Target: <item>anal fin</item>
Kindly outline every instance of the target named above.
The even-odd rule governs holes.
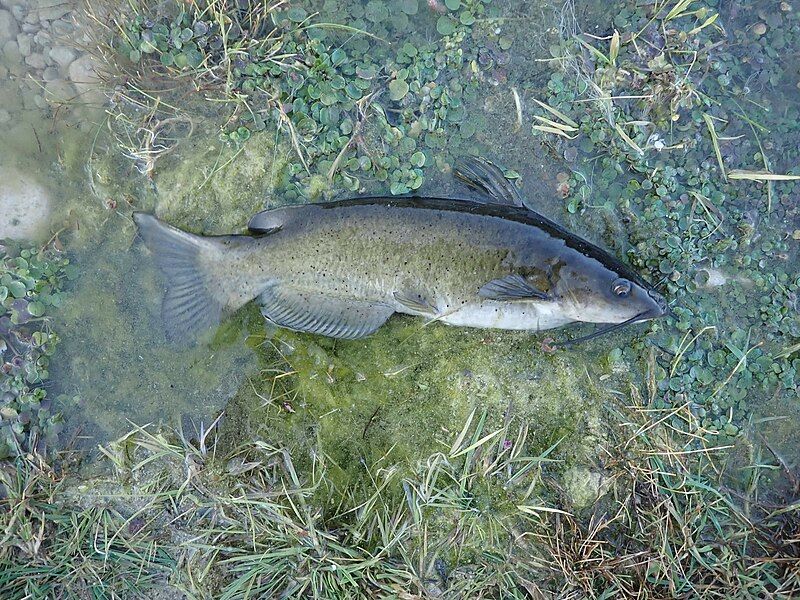
[[[316,292],[302,290],[288,286],[275,285],[270,287],[260,295],[261,311],[266,318],[280,327],[342,339],[357,339],[371,334],[387,321],[394,311],[392,307],[385,304],[353,299],[344,299]]]

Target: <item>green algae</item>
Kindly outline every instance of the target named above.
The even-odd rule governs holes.
[[[600,418],[603,394],[590,380],[591,359],[583,354],[549,355],[531,347],[530,335],[460,329],[397,316],[370,338],[358,341],[337,341],[279,330],[272,338],[254,333],[249,342],[257,347],[263,375],[249,380],[227,407],[221,436],[227,447],[233,447],[245,437],[284,443],[298,458],[320,451],[341,468],[344,486],[363,479],[364,465],[385,464],[411,465],[432,453],[446,451],[472,411],[486,412],[486,430],[497,430],[507,421],[530,426],[529,451],[537,455],[555,445],[557,458],[567,464],[591,461],[603,433]]]
[[[220,234],[241,231],[251,216],[269,205],[275,205],[275,187],[282,177],[287,163],[287,150],[277,144],[268,134],[262,133],[255,136],[241,147],[224,144],[213,137],[199,136],[190,138],[160,162],[153,178],[156,191],[155,214],[165,221],[190,230]]]
[[[130,162],[116,154],[105,153],[99,144],[90,163],[93,200],[81,199],[61,207],[68,229],[62,234],[83,274],[79,284],[68,289],[64,306],[57,319],[59,331],[63,331],[63,353],[54,368],[61,385],[63,407],[67,416],[88,412],[89,430],[102,438],[119,434],[130,414],[146,422],[173,422],[185,415],[210,419],[237,390],[245,375],[255,367],[254,357],[244,343],[240,319],[232,319],[206,337],[203,344],[190,348],[167,344],[162,333],[160,305],[165,283],[156,272],[151,257],[139,243],[127,209],[153,210],[178,226],[209,233],[244,229],[248,217],[263,205],[282,170],[281,151],[267,136],[252,141],[247,148],[232,148],[220,142],[216,135],[199,132],[177,143],[168,159],[159,160],[153,174],[155,189],[141,188],[136,181],[122,175],[130,168]],[[174,370],[164,365],[183,365]],[[197,173],[207,173],[201,181]]]

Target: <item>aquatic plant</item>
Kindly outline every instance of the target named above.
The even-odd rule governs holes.
[[[60,338],[51,328],[48,314],[62,303],[61,288],[64,279],[75,274],[67,259],[55,251],[29,248],[14,252],[0,244],[0,460],[25,453],[35,452],[45,456],[48,447],[53,447],[61,427],[61,418],[52,408],[52,401],[43,385],[49,377],[48,365]]]
[[[578,31],[567,18],[562,43],[551,48],[553,69],[547,85],[548,96],[539,100],[533,130],[569,161],[592,161],[593,174],[578,165],[562,177],[559,189],[570,213],[609,212],[630,223],[629,260],[660,279],[676,315],[675,331],[658,322],[650,328],[657,333],[629,350],[614,350],[613,360],[632,361],[651,346],[657,363],[648,367],[648,375],[662,393],[654,400],[657,407],[689,406],[696,417],[689,427],[716,436],[735,436],[749,416],[755,398],[776,394],[797,398],[800,357],[791,350],[800,335],[800,312],[796,303],[800,282],[796,268],[797,249],[792,247],[792,199],[800,175],[769,170],[793,163],[794,152],[784,152],[780,165],[768,159],[763,138],[771,128],[786,129],[785,121],[768,112],[769,98],[740,100],[750,79],[781,70],[774,58],[759,63],[758,71],[749,72],[719,38],[724,33],[713,2],[677,2],[625,9],[614,19],[616,28],[606,36],[589,36]],[[781,19],[773,19],[774,35],[800,39],[796,14],[785,10]],[[764,170],[759,172],[737,152],[743,145],[753,149]],[[775,195],[786,199],[780,207],[774,205]],[[729,142],[744,139],[738,147]]]
[[[113,17],[114,36],[110,58],[126,75],[119,122],[145,134],[144,148],[130,152],[145,173],[150,173],[160,152],[151,139],[163,134],[160,130],[141,126],[124,115],[137,104],[158,110],[160,102],[170,107],[166,92],[158,89],[158,80],[185,81],[210,98],[234,107],[227,117],[222,137],[237,146],[266,129],[278,129],[295,152],[290,169],[290,184],[282,196],[288,201],[313,194],[323,180],[334,187],[359,192],[372,184],[387,188],[394,194],[403,194],[422,186],[425,166],[431,166],[430,151],[444,148],[445,127],[460,129],[465,138],[475,131],[465,119],[465,104],[480,84],[479,71],[509,60],[505,43],[493,50],[466,43],[473,27],[488,27],[477,20],[486,10],[483,0],[445,3],[441,16],[416,0],[399,0],[389,4],[376,0],[364,6],[326,1],[317,15],[298,5],[236,3],[218,0],[180,4],[135,3],[131,14]],[[435,17],[439,40],[410,39],[395,49],[385,37],[407,29],[410,15],[418,22]],[[473,65],[468,77],[462,66]]]

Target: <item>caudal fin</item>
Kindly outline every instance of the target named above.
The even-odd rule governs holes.
[[[228,303],[224,277],[227,271],[222,267],[225,256],[225,247],[219,238],[206,238],[188,233],[163,223],[151,215],[135,212],[133,217],[147,246],[153,254],[158,265],[164,276],[167,287],[162,306],[162,313],[167,339],[171,341],[192,341],[201,332],[217,325]]]

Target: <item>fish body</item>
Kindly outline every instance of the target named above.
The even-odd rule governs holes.
[[[495,186],[492,197],[506,202],[479,202],[458,199],[373,197],[266,210],[250,219],[250,236],[197,237],[169,226],[148,215],[135,215],[140,230],[167,277],[168,287],[162,309],[169,338],[182,338],[218,322],[222,315],[256,299],[266,319],[282,327],[342,338],[360,338],[373,332],[395,312],[418,316],[456,326],[538,331],[576,322],[619,323],[662,316],[667,309],[663,299],[631,269],[596,246],[576,236],[510,198]]]

